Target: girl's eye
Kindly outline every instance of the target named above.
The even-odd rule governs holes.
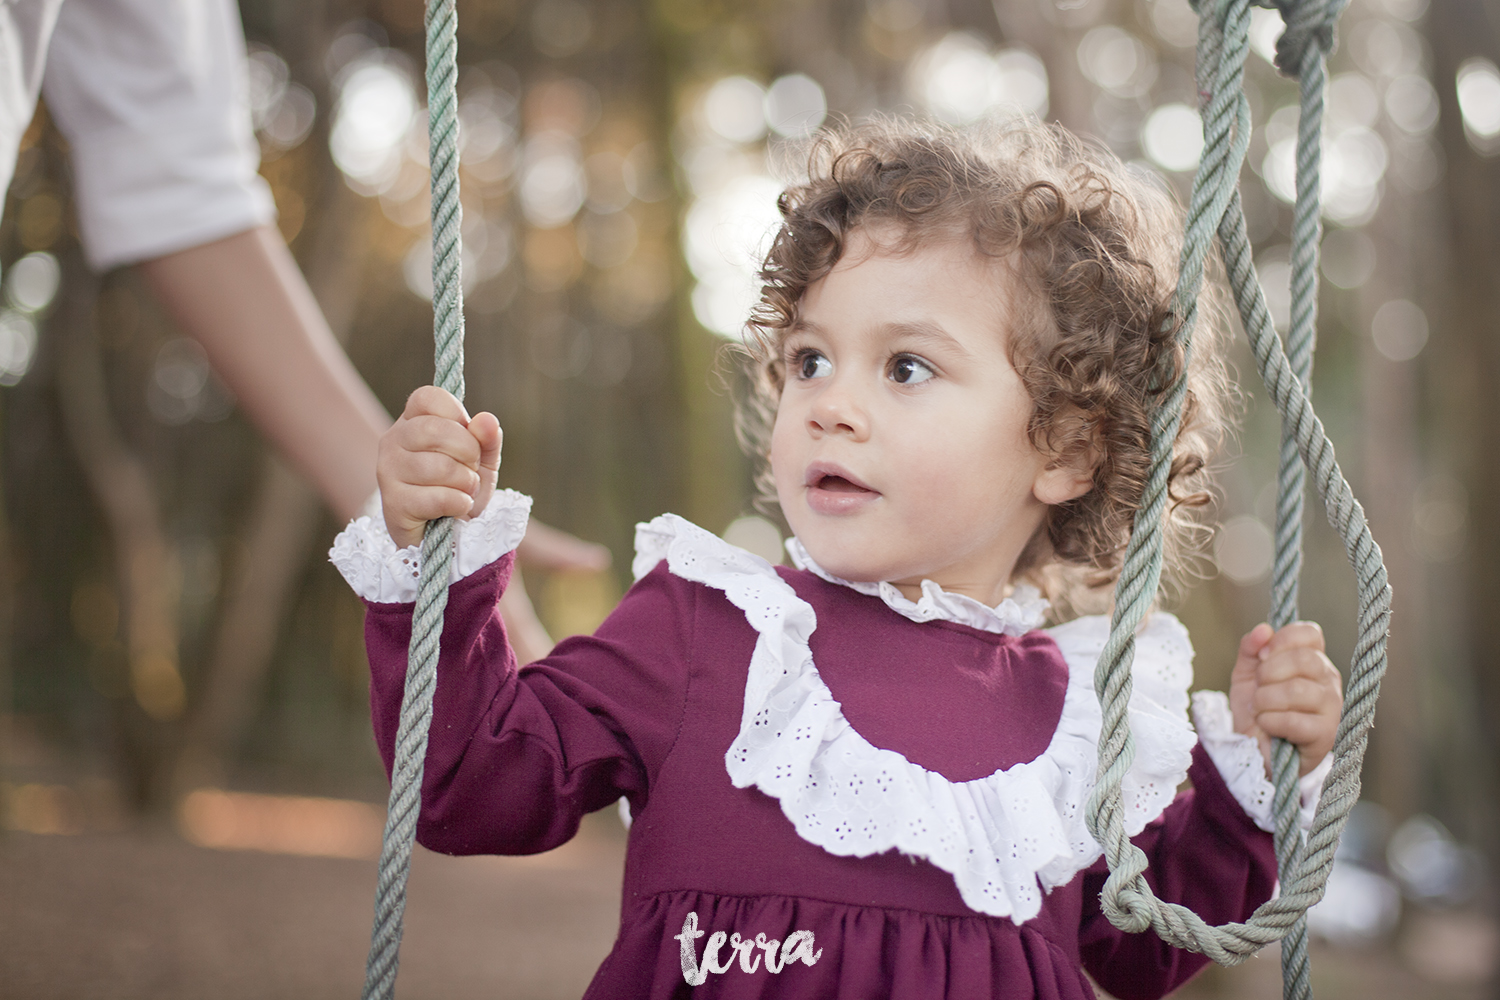
[[[902,356],[895,359],[891,368],[891,379],[900,384],[909,385],[922,383],[934,377],[935,373],[929,366],[917,358],[909,356]]]
[[[832,373],[832,364],[827,358],[818,352],[809,350],[801,353],[796,360],[796,366],[801,379],[813,379],[826,377]]]

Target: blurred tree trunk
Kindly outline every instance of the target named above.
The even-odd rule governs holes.
[[[1447,345],[1435,392],[1439,433],[1458,450],[1470,510],[1465,585],[1462,590],[1469,662],[1477,692],[1477,710],[1481,716],[1482,760],[1469,762],[1466,776],[1485,776],[1485,786],[1469,788],[1474,801],[1489,813],[1479,828],[1487,832],[1490,857],[1500,862],[1500,830],[1496,829],[1494,804],[1500,797],[1494,778],[1495,735],[1500,729],[1500,573],[1500,463],[1500,247],[1500,159],[1481,157],[1467,143],[1454,87],[1457,65],[1473,55],[1500,61],[1500,21],[1493,3],[1436,3],[1427,10],[1427,34],[1434,56],[1433,76],[1441,101],[1440,138],[1446,162],[1443,205],[1449,244],[1440,331]]]
[[[305,565],[321,510],[316,493],[273,452],[266,456],[260,486],[254,499],[241,553],[233,567],[215,639],[181,749],[174,779],[174,794],[179,796],[200,786],[224,784],[226,758],[259,706],[258,694],[269,667],[294,584]]]
[[[57,368],[58,395],[67,435],[109,528],[124,614],[122,620],[131,687],[136,703],[157,723],[179,718],[186,700],[178,659],[180,577],[176,557],[167,538],[149,471],[123,440],[111,413],[96,324],[98,282],[75,249],[65,256],[65,306],[54,327],[59,334],[60,362]],[[133,745],[130,759],[135,763],[132,779],[138,800],[151,795],[155,768],[154,756]]]
[[[13,717],[15,712],[13,658],[13,627],[15,607],[15,562],[9,527],[5,484],[0,481],[0,774],[5,774],[13,739]],[[0,440],[3,440],[3,427],[9,413],[0,401]]]
[[[1360,290],[1353,325],[1363,431],[1360,438],[1360,493],[1374,538],[1381,546],[1393,593],[1388,672],[1383,681],[1367,769],[1372,795],[1399,820],[1435,808],[1434,794],[1424,794],[1421,779],[1433,760],[1432,741],[1423,725],[1424,706],[1430,702],[1430,679],[1443,673],[1423,648],[1430,631],[1426,579],[1413,542],[1412,509],[1423,467],[1419,449],[1419,372],[1423,360],[1392,361],[1379,352],[1370,333],[1374,314],[1394,298],[1419,299],[1420,261],[1435,253],[1437,223],[1429,215],[1437,200],[1403,190],[1389,180],[1381,206],[1367,230],[1377,247],[1375,272]],[[1310,483],[1307,509],[1312,517],[1324,516]]]

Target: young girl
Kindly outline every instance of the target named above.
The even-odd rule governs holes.
[[[502,444],[498,422],[430,386],[415,393],[379,452],[385,524],[359,519],[336,542],[332,558],[366,601],[375,733],[389,766],[404,676],[422,522],[438,515],[462,515],[438,677],[418,840],[443,853],[533,853],[568,841],[583,815],[625,796],[632,815],[619,936],[588,997],[1091,998],[1084,969],[1119,998],[1162,996],[1189,977],[1204,959],[1113,928],[1099,911],[1105,864],[1084,820],[1102,715],[1091,682],[1109,619],[1090,615],[1041,629],[1047,615],[1107,599],[1147,470],[1149,413],[1160,366],[1184,363],[1170,336],[1178,218],[1166,199],[1120,164],[1037,122],[960,131],[890,120],[826,135],[812,161],[810,179],[786,191],[746,354],[756,390],[743,425],[794,537],[787,545],[794,568],[774,566],[671,514],[638,527],[634,586],[595,635],[565,640],[543,661],[518,672],[495,608],[527,519],[528,499],[494,488]],[[1137,753],[1125,786],[1130,831],[1149,856],[1154,889],[1216,923],[1243,919],[1274,890],[1269,786],[1260,744],[1283,735],[1302,751],[1305,811],[1313,807],[1340,710],[1340,684],[1315,625],[1259,626],[1241,641],[1229,695],[1195,695],[1196,735],[1187,718],[1192,651],[1182,625],[1158,611],[1138,636],[1131,718]],[[1210,330],[1200,329],[1189,376],[1194,394],[1174,465],[1174,496],[1192,503],[1224,411],[1224,372]],[[1170,529],[1179,546],[1190,527],[1179,504]]]

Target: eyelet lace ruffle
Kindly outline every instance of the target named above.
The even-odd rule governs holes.
[[[873,747],[850,725],[813,664],[808,644],[817,616],[768,563],[671,514],[638,526],[634,570],[638,579],[665,558],[672,573],[722,591],[759,633],[748,673],[740,731],[726,754],[726,768],[735,787],[755,787],[777,799],[802,838],[838,856],[868,856],[894,849],[923,858],[952,874],[965,903],[977,911],[1022,922],[1039,913],[1045,891],[1068,882],[1102,853],[1084,824],[1084,806],[1095,782],[1097,743],[1103,717],[1092,687],[1092,669],[1110,629],[1106,617],[1082,618],[1050,630],[1070,669],[1059,727],[1047,749],[1036,759],[970,782],[953,782],[890,751]],[[1186,774],[1195,737],[1185,717],[1192,651],[1185,631],[1172,615],[1153,614],[1138,639],[1131,721],[1138,754],[1124,782],[1127,831],[1133,835],[1162,812]],[[1018,629],[1022,605],[1017,601],[1017,621],[988,631]]]
[[[833,576],[816,564],[796,537],[786,541],[787,552],[797,568],[811,572],[829,582],[847,587],[865,595],[878,597],[891,609],[916,623],[938,620],[950,621],[985,631],[1018,637],[1041,626],[1049,605],[1034,586],[1018,585],[1012,595],[993,608],[965,595],[947,592],[930,579],[921,582],[922,597],[914,603],[890,582],[853,582]]]
[[[420,573],[420,544],[397,549],[381,515],[356,517],[335,539],[328,557],[359,596],[374,603],[404,603],[415,601]],[[455,539],[455,557],[450,567],[450,584],[467,576],[514,550],[525,534],[532,499],[513,490],[498,490],[480,516],[459,523]]]
[[[1275,833],[1273,810],[1274,787],[1270,780],[1258,742],[1255,738],[1234,731],[1232,714],[1226,694],[1216,691],[1199,691],[1192,694],[1192,716],[1199,738],[1232,795],[1256,825],[1264,831]],[[1310,830],[1323,785],[1334,761],[1331,752],[1311,771],[1299,779],[1299,825],[1304,832]]]

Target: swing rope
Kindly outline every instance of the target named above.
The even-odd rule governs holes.
[[[391,790],[379,864],[374,921],[363,1000],[388,1000],[394,995],[405,902],[405,889],[419,812],[422,781],[453,548],[453,520],[447,517],[427,522],[422,543],[420,574],[394,758]],[[459,180],[458,160],[456,0],[428,0],[426,10],[426,44],[433,255],[435,367],[434,383],[462,400],[464,396]]]
[[[1340,833],[1360,790],[1360,770],[1386,659],[1390,593],[1381,555],[1308,396],[1316,316],[1319,166],[1324,60],[1332,45],[1334,23],[1346,0],[1277,0],[1288,26],[1277,46],[1277,67],[1299,78],[1301,91],[1293,249],[1293,321],[1285,348],[1277,335],[1254,269],[1237,183],[1250,135],[1249,105],[1242,88],[1251,0],[1199,0],[1198,87],[1204,97],[1205,145],[1190,201],[1174,311],[1183,320],[1177,336],[1185,358],[1189,356],[1204,263],[1215,233],[1257,367],[1283,421],[1272,620],[1278,626],[1296,617],[1304,465],[1311,471],[1331,524],[1339,533],[1358,581],[1358,634],[1330,773],[1305,844],[1297,831],[1297,752],[1281,740],[1272,753],[1281,895],[1259,907],[1247,922],[1211,927],[1187,908],[1158,900],[1145,880],[1146,857],[1125,835],[1121,782],[1135,755],[1127,718],[1135,631],[1156,598],[1162,563],[1161,521],[1168,500],[1167,481],[1186,391],[1185,376],[1167,386],[1152,422],[1152,467],[1117,588],[1111,634],[1097,667],[1095,683],[1104,713],[1097,785],[1088,805],[1089,828],[1103,846],[1111,870],[1102,895],[1102,908],[1114,925],[1134,933],[1151,928],[1166,941],[1232,966],[1272,941],[1285,938],[1283,969],[1286,997],[1310,998],[1304,912],[1322,897]]]
[[[1316,337],[1319,250],[1322,236],[1320,185],[1321,143],[1326,53],[1332,48],[1334,24],[1347,0],[1327,0],[1284,10],[1287,27],[1278,46],[1277,63],[1284,73],[1298,77],[1300,102],[1292,250],[1291,319],[1285,342],[1290,367],[1309,398]],[[1305,471],[1295,438],[1283,421],[1280,444],[1275,542],[1271,591],[1270,624],[1277,629],[1298,619]],[[1274,836],[1279,872],[1291,872],[1300,842],[1299,752],[1287,740],[1275,739],[1272,754]],[[1312,1000],[1306,912],[1291,925],[1280,946],[1285,1000]]]

